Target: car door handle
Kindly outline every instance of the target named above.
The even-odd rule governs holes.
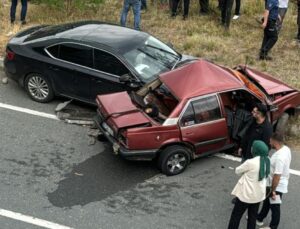
[[[99,80],[97,80],[96,83],[103,83],[103,81]]]

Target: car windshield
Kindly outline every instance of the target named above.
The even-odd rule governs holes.
[[[125,59],[132,65],[139,74],[142,79],[147,82],[153,80],[155,76],[161,73],[171,70],[181,58],[181,55],[176,52],[168,46],[155,38],[150,36],[143,44],[139,46],[132,50],[131,50],[124,54]]]

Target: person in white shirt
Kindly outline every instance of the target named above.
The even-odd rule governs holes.
[[[279,9],[278,13],[279,15],[277,23],[278,25],[278,31],[279,33],[282,27],[283,21],[285,17],[286,13],[288,9],[288,6],[289,0],[279,0]]]
[[[289,148],[283,142],[283,136],[279,133],[275,133],[271,136],[270,143],[271,147],[275,149],[275,153],[271,157],[271,170],[270,175],[268,180],[268,184],[267,193],[269,193],[269,197],[264,200],[262,209],[261,210],[257,217],[257,225],[262,226],[264,218],[268,215],[270,208],[272,213],[272,218],[269,227],[264,227],[264,229],[277,229],[280,221],[280,207],[282,199],[283,194],[288,192],[289,172],[291,160],[291,152]]]
[[[237,198],[235,205],[232,211],[231,217],[229,222],[228,229],[239,229],[240,220],[245,211],[248,210],[248,216],[247,229],[255,229],[256,225],[256,218],[260,202],[264,200],[266,196],[266,190],[267,178],[270,172],[270,161],[268,155],[269,148],[263,141],[259,140],[255,140],[252,145],[252,149],[251,151],[254,157],[252,159],[248,159],[235,170],[236,174],[242,175],[238,181],[232,192]]]

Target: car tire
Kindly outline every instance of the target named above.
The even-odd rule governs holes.
[[[278,119],[276,127],[276,132],[281,133],[283,135],[285,135],[287,130],[288,120],[289,122],[289,117],[290,117],[288,113],[284,112],[280,118]]]
[[[49,81],[42,75],[38,73],[30,73],[26,78],[25,83],[24,85],[27,93],[30,97],[33,100],[41,103],[45,103],[51,101],[54,97],[54,92],[52,87]]]
[[[167,175],[169,176],[176,175],[182,173],[190,162],[190,155],[188,149],[185,147],[177,145],[173,146],[168,147],[161,152],[158,160],[158,164],[160,169],[162,173]]]

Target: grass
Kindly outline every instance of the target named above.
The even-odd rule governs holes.
[[[170,19],[170,14],[168,9],[164,9],[158,4],[159,0],[148,0],[148,11],[142,14],[141,26],[142,30],[152,34],[159,38],[165,42],[171,42],[178,51],[190,55],[207,58],[225,66],[233,67],[239,64],[245,64],[246,60],[248,64],[257,69],[269,73],[275,77],[299,89],[300,87],[300,60],[299,56],[300,52],[300,46],[294,39],[297,30],[296,19],[296,5],[291,1],[278,41],[271,52],[274,60],[270,62],[258,61],[257,59],[260,46],[262,41],[263,31],[257,21],[261,17],[264,7],[264,1],[243,0],[240,20],[234,21],[233,20],[229,31],[225,31],[220,25],[220,14],[216,5],[218,1],[211,1],[211,5],[212,13],[207,16],[199,16],[199,6],[198,1],[191,1],[189,18],[184,22],[181,16],[177,16],[176,19]],[[75,10],[66,17],[66,13],[62,10],[49,9],[46,5],[34,5],[29,2],[28,18],[28,25],[22,27],[17,24],[11,27],[9,19],[9,9],[10,5],[8,0],[1,0],[5,3],[0,10],[0,56],[4,55],[5,46],[10,36],[22,29],[38,24],[56,24],[69,21],[84,20],[90,19],[116,23],[118,24],[123,1],[115,1],[107,0],[95,10],[91,11],[83,11]],[[133,16],[131,11],[127,23],[128,27],[133,25]],[[19,10],[17,16],[19,16]]]

